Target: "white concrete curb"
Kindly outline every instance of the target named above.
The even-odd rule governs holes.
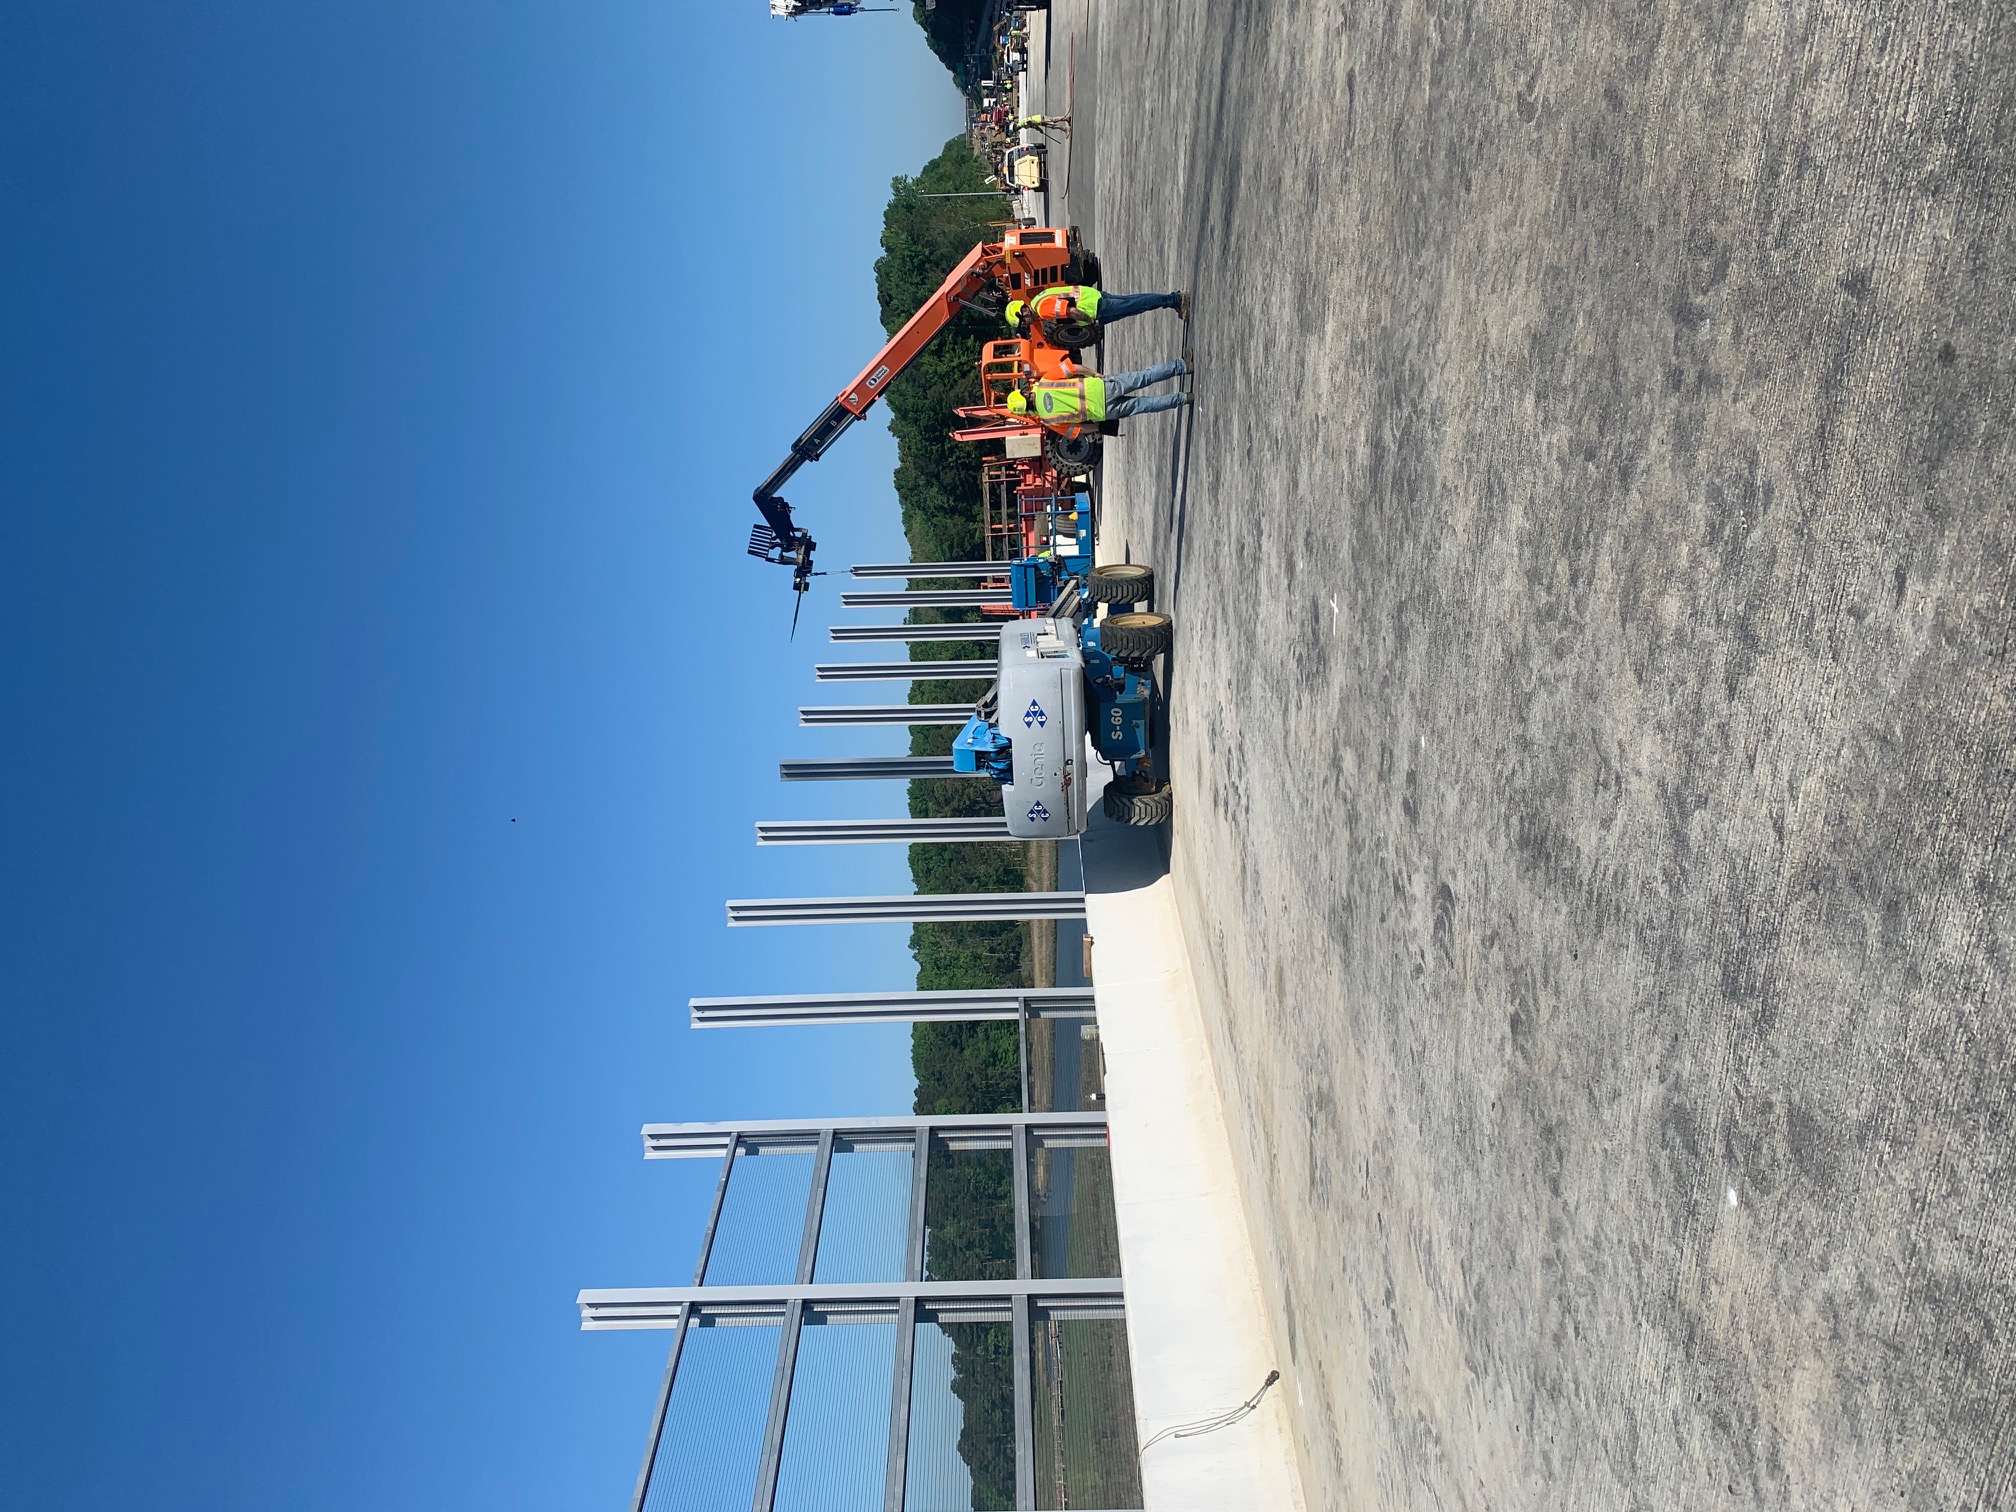
[[[1253,1394],[1269,1371],[1279,1366],[1263,1309],[1256,1265],[1237,1188],[1231,1147],[1170,880],[1162,867],[1159,830],[1118,827],[1098,812],[1095,793],[1093,816],[1082,843],[1100,1039],[1104,1052],[1110,1141],[1139,1443],[1173,1426],[1223,1414]],[[1217,1432],[1156,1443],[1142,1458],[1144,1498],[1148,1512],[1300,1512],[1304,1508],[1284,1401],[1293,1384],[1283,1379],[1250,1416]]]

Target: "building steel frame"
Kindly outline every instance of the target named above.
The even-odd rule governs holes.
[[[971,893],[892,895],[828,898],[731,899],[726,904],[730,927],[834,923],[1084,919],[1086,898],[1082,890],[989,894]]]
[[[869,780],[898,780],[952,778],[964,775],[955,771],[951,757],[947,755],[811,759],[787,759],[779,762],[779,778],[783,781]]]
[[[883,1512],[904,1512],[916,1327],[920,1320],[1009,1323],[1012,1331],[1016,1508],[1035,1508],[1033,1337],[1035,1324],[1055,1319],[1125,1318],[1122,1278],[1036,1278],[1030,1219],[1030,1152],[1039,1145],[1096,1146],[1107,1139],[1104,1113],[1021,1114],[645,1125],[646,1158],[720,1158],[721,1168],[692,1286],[581,1291],[577,1298],[584,1331],[666,1329],[674,1334],[631,1510],[643,1512],[670,1408],[684,1338],[693,1327],[775,1326],[781,1329],[751,1512],[774,1512],[801,1334],[808,1311],[830,1322],[894,1323],[896,1331]],[[1011,1149],[1016,1272],[1012,1280],[934,1281],[924,1279],[929,1156],[934,1149]],[[814,1283],[813,1278],[834,1148],[863,1145],[910,1149],[912,1168],[901,1280],[876,1283]],[[706,1286],[706,1270],[738,1155],[809,1149],[814,1162],[793,1283],[773,1286]]]
[[[746,1027],[760,1025],[823,1025],[906,1022],[1012,1021],[1024,1019],[1093,1019],[1094,997],[1090,987],[1043,987],[867,993],[796,994],[728,997],[694,997],[689,1000],[690,1023],[693,1028]]]

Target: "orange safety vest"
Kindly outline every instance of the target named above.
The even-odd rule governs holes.
[[[1053,286],[1038,293],[1032,302],[1034,315],[1038,320],[1067,318],[1075,314],[1087,320],[1096,321],[1102,296],[1100,289],[1089,286]]]

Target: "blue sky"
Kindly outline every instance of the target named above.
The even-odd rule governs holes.
[[[906,985],[914,973],[899,929],[726,931],[724,897],[908,889],[901,850],[757,853],[755,819],[901,813],[893,784],[779,785],[777,757],[899,750],[901,733],[797,731],[838,588],[827,578],[794,647],[784,575],[743,558],[751,488],[879,341],[870,273],[889,176],[917,169],[960,124],[956,93],[905,16],[773,23],[760,0],[369,0],[341,6],[66,2],[13,8],[1,26],[0,436],[4,943],[0,961],[0,1123],[6,1150],[0,1469],[11,1505],[40,1508],[612,1508],[628,1494],[665,1348],[662,1334],[580,1335],[575,1289],[686,1280],[711,1167],[640,1159],[642,1121],[904,1111],[911,1093],[902,1031],[689,1032],[688,994]],[[901,556],[885,431],[860,426],[789,492],[832,565]]]

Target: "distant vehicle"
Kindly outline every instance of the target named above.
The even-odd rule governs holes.
[[[1047,188],[1046,157],[1044,148],[1039,145],[1019,145],[1010,149],[1004,160],[1003,177],[1015,190],[1041,192]]]

